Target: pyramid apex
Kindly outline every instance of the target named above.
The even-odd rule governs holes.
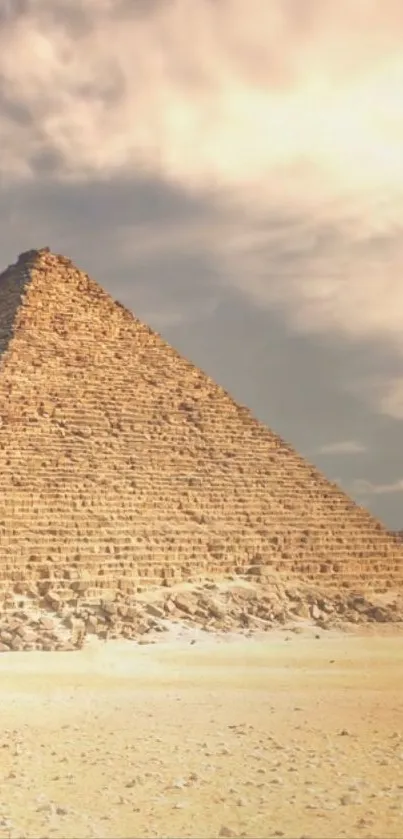
[[[37,249],[31,249],[20,253],[15,264],[17,265],[26,264],[32,265],[37,262],[40,262],[43,257],[50,257],[51,262],[57,262],[71,267],[73,264],[72,260],[68,257],[58,253],[52,252],[50,246],[45,246]]]
[[[27,251],[20,253],[17,260],[18,263],[32,260],[32,258],[39,257],[46,253],[50,253],[50,248],[48,246],[37,249],[31,249]]]

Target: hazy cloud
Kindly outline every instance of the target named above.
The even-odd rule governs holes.
[[[378,402],[382,413],[400,420],[403,420],[403,377],[399,376],[399,377],[390,378],[378,383],[378,387],[376,389],[378,396],[377,402]]]
[[[338,455],[349,454],[356,454],[366,452],[366,446],[359,442],[354,440],[346,440],[322,445],[317,451],[318,454]]]
[[[370,482],[370,481],[358,479],[353,482],[350,489],[356,496],[364,496],[379,495],[399,493],[403,492],[403,478],[389,484],[375,484]]]
[[[41,177],[73,182],[141,175],[164,179],[193,194],[215,194],[215,224],[205,221],[203,230],[177,228],[171,234],[186,247],[186,238],[195,236],[216,262],[217,282],[230,283],[261,306],[280,309],[294,330],[344,336],[350,340],[379,339],[403,354],[402,323],[403,307],[403,154],[403,52],[403,7],[400,1],[302,0],[248,0],[162,0],[148,3],[111,0],[16,0],[2,4],[0,32],[0,176],[4,186]],[[396,413],[396,399],[400,405],[400,384],[379,402],[370,381],[366,393],[378,408]],[[132,251],[136,245],[126,225],[126,242]],[[151,248],[154,234],[148,233]]]

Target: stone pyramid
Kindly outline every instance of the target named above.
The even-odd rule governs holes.
[[[246,409],[236,404],[226,392],[112,298],[68,259],[44,249],[26,252],[0,276],[0,585],[4,589],[26,580],[68,581],[84,574],[97,591],[207,576],[243,573],[252,565],[335,586],[397,586],[403,580],[403,545],[376,520],[356,504]]]

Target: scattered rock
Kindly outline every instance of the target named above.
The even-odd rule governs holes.
[[[140,643],[155,643],[154,635],[167,631],[167,621],[197,625],[206,632],[221,632],[236,631],[248,635],[285,625],[290,632],[300,632],[304,620],[322,629],[345,626],[349,623],[381,623],[403,621],[403,601],[396,601],[387,606],[371,600],[360,593],[338,592],[332,597],[306,586],[283,586],[271,576],[269,581],[262,564],[249,567],[245,576],[219,582],[196,583],[186,591],[175,591],[175,586],[163,596],[161,587],[158,602],[147,602],[147,591],[139,586],[134,594],[127,589],[116,591],[113,596],[88,596],[88,581],[82,576],[61,581],[50,578],[40,580],[37,589],[30,588],[27,594],[22,584],[17,584],[19,592],[5,594],[0,621],[0,652],[41,649],[46,651],[79,649],[85,644],[87,634],[106,639],[119,637],[136,640]]]
[[[146,610],[147,614],[160,619],[165,617],[164,609],[157,605],[152,603],[150,603],[146,605]]]
[[[174,598],[174,603],[177,608],[178,609],[187,614],[193,615],[197,612],[198,603],[196,595],[190,592],[186,592],[178,594]]]
[[[321,611],[316,604],[313,604],[310,609],[310,613],[313,620],[317,620],[321,618],[322,617],[322,613]]]

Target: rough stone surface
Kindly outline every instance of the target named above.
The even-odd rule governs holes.
[[[229,395],[111,297],[67,259],[44,250],[26,252],[0,276],[0,591],[17,590],[19,585],[30,586],[46,600],[46,606],[58,614],[91,597],[116,599],[117,592],[130,599],[142,587],[175,581],[247,573],[264,585],[275,572],[318,585],[382,591],[400,586],[403,579],[403,543],[302,458],[280,438],[233,401]],[[116,621],[116,613],[105,608],[98,620],[104,630]],[[96,629],[95,617],[89,609],[87,624]]]
[[[276,590],[259,582],[252,583],[245,577],[216,584],[213,593],[209,582],[194,585],[184,590],[155,586],[134,597],[117,591],[115,600],[106,601],[101,598],[66,601],[61,605],[30,593],[30,597],[20,595],[0,613],[0,652],[28,650],[75,650],[84,646],[89,635],[105,639],[127,638],[140,643],[154,643],[158,634],[168,631],[174,623],[190,628],[199,628],[219,634],[234,632],[250,636],[281,627],[297,632],[300,627],[308,624],[327,630],[346,627],[350,624],[403,623],[403,597],[367,599],[360,595],[341,595],[334,591],[325,604],[321,593],[310,586],[290,591],[280,583],[276,583]]]

